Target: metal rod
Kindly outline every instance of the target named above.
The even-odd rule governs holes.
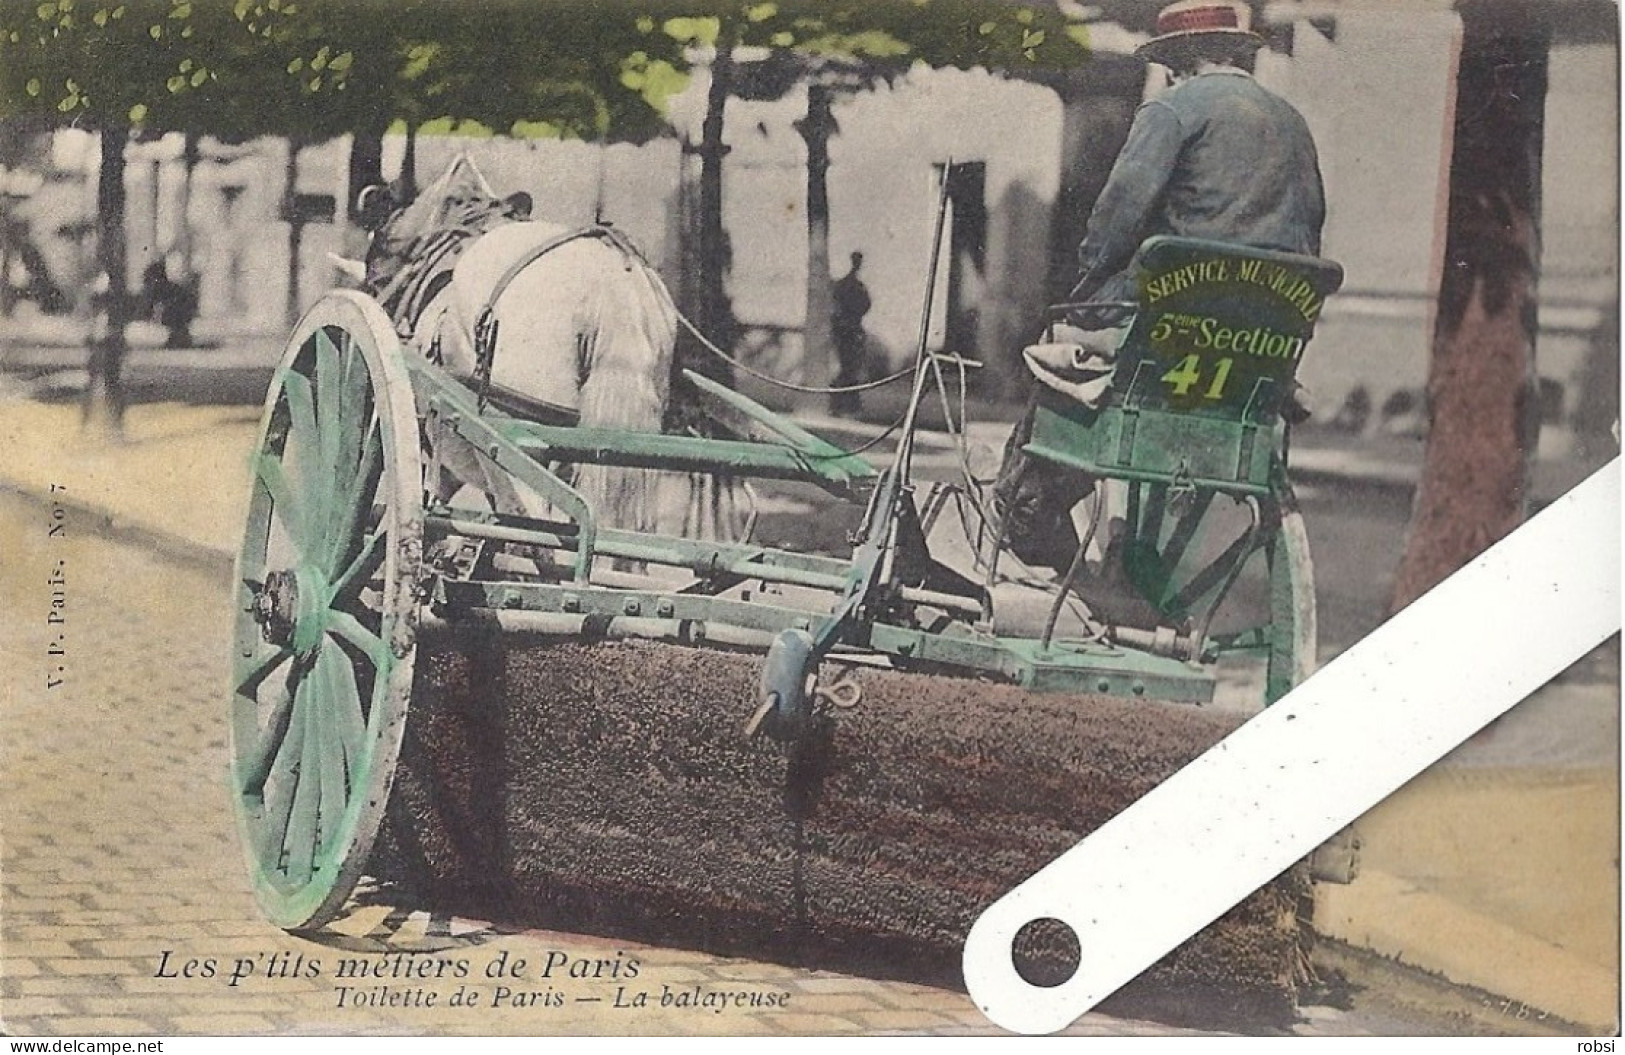
[[[1198,649],[1206,638],[1214,617],[1240,574],[1243,567],[1256,548],[1256,538],[1262,526],[1262,513],[1257,499],[1250,497],[1245,501],[1250,514],[1250,522],[1244,534],[1246,548],[1238,554],[1207,610],[1195,628],[1194,636]]]
[[[762,651],[770,647],[775,635],[769,632],[706,621],[617,616],[595,628],[595,633],[607,638],[661,640],[692,644],[707,644]],[[495,609],[471,609],[452,620],[429,611],[421,613],[418,629],[423,635],[450,635],[473,623],[491,625],[506,633],[582,637],[586,628],[586,617],[574,614],[533,612]],[[889,656],[884,653],[838,645],[831,649],[829,658],[838,664],[888,670],[895,668]]]
[[[615,616],[593,627],[593,636],[608,638],[635,638],[696,643],[702,642],[763,650],[771,645],[774,636],[767,632],[704,621],[625,616]],[[581,637],[586,633],[588,617],[577,614],[499,609],[472,609],[452,621],[427,611],[420,616],[419,631],[432,634],[455,632],[466,620],[484,621],[507,633],[527,633]]]
[[[574,550],[568,538],[540,531],[450,518],[430,516],[425,521],[427,527],[461,536],[529,544],[566,552]],[[718,570],[752,580],[838,592],[845,589],[846,579],[841,575],[791,567],[758,563],[746,560],[718,566]],[[604,556],[638,560],[670,567],[691,568],[691,563],[653,544],[630,543],[611,538],[601,540],[597,552]],[[905,586],[900,589],[901,598],[912,603],[977,614],[981,612],[980,601],[922,588]],[[647,577],[593,570],[593,583],[607,587],[636,589],[666,585]]]
[[[566,552],[575,552],[574,539],[549,532],[449,518],[430,516],[425,518],[426,528],[469,537],[530,544]],[[739,575],[753,580],[839,591],[845,589],[846,581],[844,575],[743,560],[718,565],[716,570]],[[595,552],[600,555],[642,561],[666,566],[692,568],[692,562],[656,544],[629,542],[612,538],[601,538]],[[938,603],[937,595],[930,593],[928,603]]]
[[[965,597],[958,595],[905,586],[900,589],[900,594],[903,599],[912,603],[929,605],[935,607],[954,610],[979,616],[983,615],[983,607],[980,600]]]
[[[777,550],[764,546],[734,542],[706,542],[679,536],[662,536],[608,528],[603,536],[607,543],[623,547],[631,545],[655,546],[662,555],[657,561],[698,570],[701,575],[736,567],[761,566],[798,569],[843,578],[850,570],[850,561],[828,556]],[[486,528],[497,527],[525,533],[505,540],[527,542],[563,549],[572,549],[576,537],[574,524],[513,515],[493,514],[482,510],[448,507],[426,514],[425,529],[443,536],[459,531],[478,538]]]
[[[1052,606],[1048,614],[1040,641],[1039,652],[1048,652],[1062,610],[1086,558],[1086,553],[1096,534],[1101,518],[1104,497],[1098,487],[1093,498],[1088,529],[1063,577]]]
[[[927,272],[927,280],[916,349],[915,372],[913,386],[902,427],[895,462],[899,483],[907,484],[910,474],[916,421],[927,377],[929,335],[941,249],[949,203],[948,187],[953,161],[950,156],[943,164],[936,211],[931,251]]]
[[[536,544],[553,548],[574,550],[574,546],[557,544],[564,540],[564,536],[546,532],[428,515],[425,519],[425,527],[439,529],[447,533],[489,540]]]

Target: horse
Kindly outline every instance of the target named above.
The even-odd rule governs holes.
[[[500,407],[547,423],[643,432],[661,431],[672,389],[678,314],[665,283],[629,241],[606,226],[576,230],[530,217],[531,199],[522,193],[499,198],[467,155],[462,155],[410,202],[398,203],[386,188],[368,188],[357,201],[364,225],[373,229],[366,260],[339,265],[387,310],[404,342]],[[609,525],[650,532],[680,516],[685,532],[722,538],[738,534],[728,486],[678,477],[688,492],[679,497],[652,471],[584,464],[570,482]],[[537,502],[455,436],[434,438],[449,473],[481,488],[503,512],[532,512]],[[710,489],[711,516],[695,516],[699,487]],[[494,339],[482,332],[485,317],[495,320]],[[674,514],[674,501],[684,501],[688,508]]]

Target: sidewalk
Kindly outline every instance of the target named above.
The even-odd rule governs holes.
[[[250,457],[259,432],[259,407],[140,404],[126,409],[124,443],[103,446],[80,432],[78,405],[44,403],[0,396],[0,443],[6,453],[0,468],[0,488],[41,499],[52,498],[87,514],[100,529],[217,569],[230,569],[248,500]]]
[[[1613,1030],[1619,997],[1618,679],[1617,638],[1610,653],[1566,675],[1374,811],[1359,825],[1366,844],[1361,878],[1348,887],[1326,887],[1315,916],[1323,934],[1595,1029]],[[79,433],[77,407],[0,394],[0,488],[40,499],[52,495],[77,507],[98,528],[227,575],[240,537],[260,412],[257,406],[134,405],[127,411],[124,442],[107,447],[90,444]],[[1361,462],[1327,453],[1324,472],[1360,480]],[[955,457],[940,436],[921,442],[921,459]],[[988,424],[972,430],[975,443],[1001,442],[1003,426]],[[1397,481],[1401,468],[1382,462],[1385,484]]]

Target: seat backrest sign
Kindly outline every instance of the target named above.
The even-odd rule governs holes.
[[[1288,391],[1329,291],[1341,277],[1332,264],[1278,254],[1252,255],[1236,247],[1164,241],[1149,244],[1141,255],[1140,312],[1127,343],[1120,371],[1126,371],[1128,403],[1258,421],[1272,417]],[[1300,259],[1308,266],[1292,266]]]

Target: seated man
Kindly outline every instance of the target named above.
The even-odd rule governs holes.
[[[1025,360],[1039,382],[1092,406],[1105,396],[1117,348],[1132,318],[1136,279],[1130,262],[1144,239],[1160,234],[1193,237],[1314,256],[1319,254],[1325,207],[1316,149],[1305,121],[1292,106],[1256,83],[1250,74],[1262,39],[1250,30],[1250,9],[1243,3],[1185,0],[1162,11],[1155,35],[1138,52],[1168,70],[1171,87],[1138,109],[1123,148],[1091,214],[1080,250],[1080,273],[1068,302],[1099,307],[1075,307],[1053,329],[1050,342],[1027,349]],[[1005,542],[1020,560],[1064,571],[1079,545],[1070,510],[1095,486],[1088,474],[1026,456],[1021,450],[1031,434],[1032,406],[1007,441],[994,496]]]

